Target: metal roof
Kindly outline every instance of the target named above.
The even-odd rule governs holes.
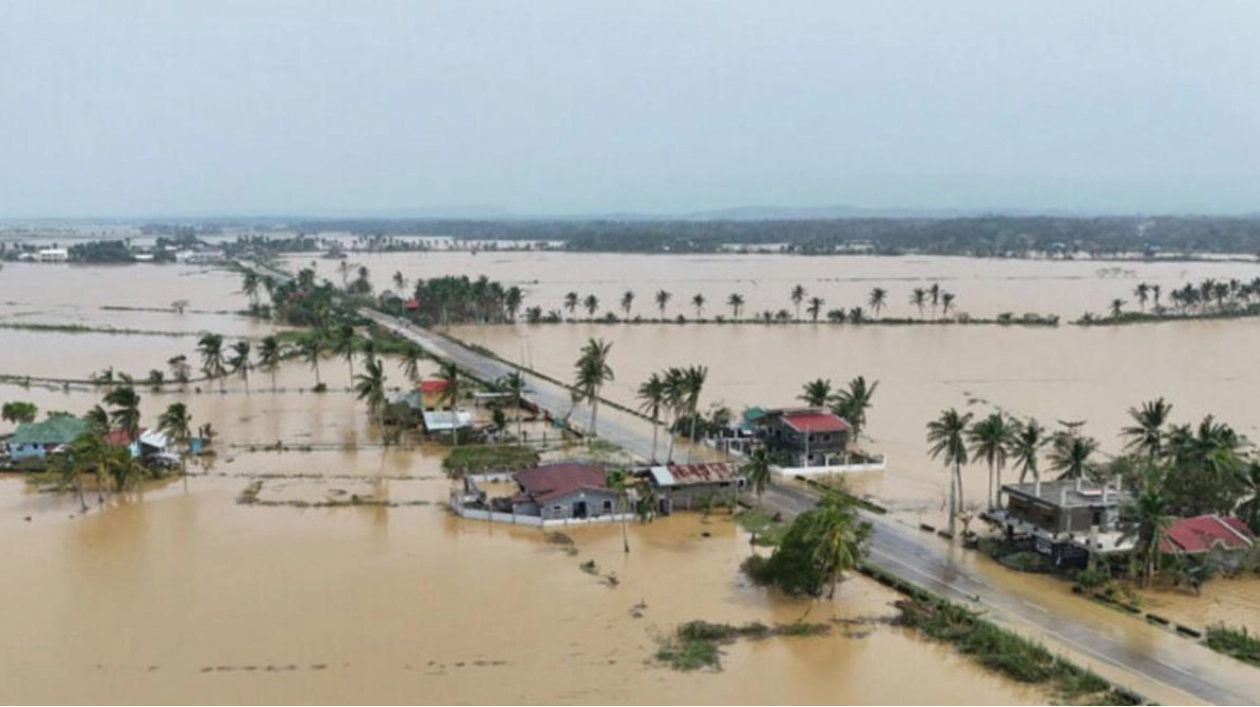
[[[446,411],[424,411],[423,416],[424,424],[427,431],[451,431],[458,428],[465,428],[471,426],[472,414],[461,411],[454,412]]]
[[[649,470],[654,480],[658,486],[678,486],[729,482],[736,479],[739,466],[729,463],[698,463],[696,464],[672,464],[661,466],[653,466]]]

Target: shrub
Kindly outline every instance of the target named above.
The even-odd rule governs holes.
[[[1043,555],[1034,551],[1021,551],[998,557],[997,561],[1007,568],[1019,571],[1035,573],[1042,573],[1051,571],[1052,567],[1050,560]]]
[[[1079,571],[1076,575],[1075,580],[1082,588],[1089,590],[1094,590],[1105,586],[1111,581],[1111,577],[1109,573],[1103,570],[1097,569],[1088,569]]]

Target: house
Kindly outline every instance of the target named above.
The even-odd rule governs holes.
[[[736,501],[739,490],[744,484],[738,465],[729,463],[672,464],[653,466],[648,469],[646,475],[657,498],[657,513],[668,516],[675,508],[695,509],[706,508],[712,505],[732,504]]]
[[[448,433],[458,430],[468,429],[472,427],[472,414],[462,411],[426,411],[422,413],[425,431],[431,433]]]
[[[35,258],[38,262],[45,263],[64,263],[68,261],[69,257],[68,250],[63,248],[46,248],[38,251]]]
[[[450,409],[451,401],[443,398],[449,382],[441,379],[422,379],[419,384],[418,388],[420,395],[421,407],[427,411]]]
[[[1255,548],[1256,536],[1241,519],[1235,517],[1223,518],[1217,515],[1204,515],[1196,517],[1179,519],[1170,524],[1160,541],[1161,553],[1196,557],[1216,567],[1239,568],[1244,558]]]
[[[785,466],[794,468],[825,467],[845,463],[850,427],[846,421],[825,408],[789,408],[768,410],[757,420],[761,438],[771,453],[786,459]]]
[[[1108,554],[1130,551],[1133,544],[1131,539],[1124,538],[1119,525],[1121,507],[1132,500],[1131,495],[1122,489],[1120,483],[1099,485],[1076,479],[1002,485],[1001,491],[1006,497],[1005,507],[987,514],[990,520],[1003,526],[1009,539],[1031,539],[1035,550],[1053,558],[1056,564],[1084,562],[1091,553]]]
[[[19,461],[32,458],[44,459],[46,455],[71,442],[88,430],[88,425],[84,420],[70,415],[56,414],[42,422],[21,424],[5,443],[5,450],[12,461]]]
[[[109,445],[115,447],[126,447],[132,457],[147,461],[165,455],[168,445],[168,440],[165,434],[156,430],[151,430],[141,427],[137,438],[133,439],[126,430],[118,429],[110,430],[104,437],[104,441]]]
[[[419,301],[414,298],[404,300],[403,305],[404,310],[411,312],[417,311],[419,308]]]
[[[519,488],[518,492],[510,498],[511,512],[515,515],[538,516],[544,520],[612,518],[617,513],[618,491],[606,487],[607,471],[602,464],[566,461],[548,464],[515,473],[515,480]]]

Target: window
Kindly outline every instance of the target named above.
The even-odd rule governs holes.
[[[605,513],[612,513],[613,504],[611,500],[605,500],[603,503],[603,509]]]

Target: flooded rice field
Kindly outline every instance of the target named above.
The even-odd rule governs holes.
[[[631,553],[622,553],[620,526],[585,527],[551,539],[539,531],[456,519],[441,506],[451,485],[441,472],[442,448],[426,446],[381,447],[362,404],[353,399],[347,362],[328,357],[319,366],[328,394],[310,393],[316,375],[307,365],[290,361],[276,374],[238,378],[159,393],[140,388],[145,425],[172,401],[186,402],[196,425],[211,423],[218,434],[219,455],[206,466],[78,517],[75,499],[37,492],[17,476],[0,476],[0,559],[13,581],[0,584],[0,697],[9,702],[194,702],[921,703],[996,704],[1045,702],[1047,694],[991,675],[952,651],[885,623],[896,595],[862,578],[843,583],[835,602],[792,601],[744,583],[737,566],[751,551],[749,537],[724,515],[685,514],[628,528]],[[943,407],[997,406],[1046,421],[1083,419],[1111,451],[1128,406],[1161,394],[1174,402],[1177,420],[1214,413],[1254,439],[1260,419],[1254,399],[1260,322],[1236,321],[1089,329],[812,327],[544,326],[455,327],[450,333],[567,380],[578,348],[591,335],[609,339],[616,378],[604,394],[630,406],[642,378],[664,366],[703,363],[710,369],[704,405],[791,404],[808,378],[881,380],[869,422],[872,448],[890,456],[889,471],[852,479],[857,490],[879,497],[907,521],[942,518],[946,475],[925,453],[923,425]],[[478,273],[529,286],[530,296],[556,301],[572,288],[614,301],[623,289],[673,289],[680,312],[683,293],[709,282],[713,301],[747,282],[748,309],[789,306],[785,291],[798,281],[833,298],[860,297],[881,277],[893,287],[891,314],[911,314],[899,290],[938,279],[958,293],[961,309],[987,315],[1008,309],[1072,313],[1137,281],[1096,277],[1097,263],[968,262],[959,259],[648,258],[544,254],[432,253],[361,257],[379,283],[399,269],[409,278]],[[98,306],[162,307],[181,297],[206,312],[244,309],[236,275],[171,265],[109,268],[15,265],[0,276],[1,317],[171,331],[208,329],[230,336],[264,336],[270,325],[234,315],[208,315],[192,329],[171,312],[111,312]],[[0,374],[77,378],[112,365],[139,377],[180,353],[195,361],[195,337],[0,330]],[[659,638],[686,620],[792,622],[803,616],[810,621],[841,620],[829,636],[742,642],[727,647],[721,673],[678,673],[650,662]],[[1201,597],[1154,597],[1208,620],[1259,616],[1246,583],[1217,581]],[[1075,598],[1053,580],[1009,573],[983,558],[971,557],[989,582],[1017,585],[1040,604],[1079,615],[1112,611]],[[31,400],[42,409],[84,412],[103,392],[87,386],[0,384],[0,400]],[[1129,265],[1144,280],[1176,281],[1180,269],[1221,278],[1248,265]],[[296,507],[354,495],[395,504],[328,508]],[[986,473],[977,466],[966,471],[967,497],[980,499]],[[237,504],[238,494],[259,481],[258,505]],[[406,376],[391,363],[387,384],[401,387]],[[55,285],[54,272],[70,277],[81,290]],[[263,451],[280,441],[289,451]]]

